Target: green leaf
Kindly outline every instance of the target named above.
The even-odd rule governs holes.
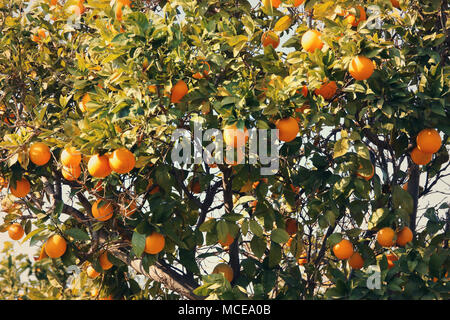
[[[225,220],[220,220],[217,224],[216,228],[218,235],[218,239],[221,241],[226,241],[227,237],[228,233],[229,235],[229,230],[228,225]]]
[[[277,228],[277,229],[272,230],[271,235],[271,240],[279,244],[286,243],[289,239],[289,235],[286,231],[286,230],[281,228]]]
[[[134,232],[132,238],[132,247],[133,251],[137,257],[140,257],[144,251],[146,242],[146,236],[137,232]]]
[[[342,138],[335,142],[333,153],[334,151],[333,158],[337,158],[346,154],[349,148],[349,139],[347,138]]]
[[[267,247],[265,240],[256,236],[254,236],[250,242],[250,246],[253,252],[257,258],[261,258],[263,255]]]
[[[269,267],[272,268],[276,266],[280,263],[282,256],[282,252],[281,247],[278,243],[272,242],[271,241],[271,245],[269,255]]]
[[[393,185],[392,203],[393,201],[394,208],[398,209],[400,208],[404,209],[407,213],[411,214],[413,210],[413,199],[409,192],[405,191],[401,186],[395,185],[394,187]]]
[[[259,237],[262,237],[263,235],[263,229],[259,224],[258,222],[254,220],[250,220],[249,224],[250,228],[250,231],[255,235]]]
[[[65,234],[72,237],[76,240],[86,241],[91,239],[90,238],[89,235],[84,231],[78,228],[73,228],[65,231]]]

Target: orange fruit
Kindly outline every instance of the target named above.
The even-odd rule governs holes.
[[[281,2],[281,0],[271,0],[272,6],[274,8],[278,8],[280,6]]]
[[[63,167],[61,172],[63,177],[67,180],[70,181],[74,181],[78,179],[80,177],[81,173],[81,169],[80,165],[75,165],[77,166],[65,166]]]
[[[133,201],[127,200],[126,202],[128,203],[124,204],[125,208],[122,208],[121,213],[127,217],[131,216],[135,211],[136,213],[137,207],[136,203],[133,199]]]
[[[13,240],[18,240],[22,238],[24,234],[24,230],[22,226],[21,225],[17,223],[12,223],[8,228],[8,233],[9,237]]]
[[[359,173],[357,171],[356,175],[362,178],[363,178],[368,181],[373,178],[375,171],[375,169],[373,165],[372,166],[372,170],[371,174],[367,176]],[[360,170],[362,168],[361,164],[360,166]]]
[[[299,265],[303,265],[307,263],[308,262],[307,259],[307,253],[302,253],[304,254],[301,254],[297,261]]]
[[[337,86],[335,81],[328,81],[324,83],[323,83],[320,88],[317,89],[313,92],[317,95],[321,95],[325,100],[328,100],[332,98],[335,94],[337,90]]]
[[[208,75],[211,70],[209,63],[202,57],[197,58],[200,60],[201,70],[198,72],[194,73],[192,77],[196,79],[201,79],[206,76]]]
[[[119,148],[114,151],[109,157],[109,165],[112,171],[113,171],[120,174],[125,174],[131,171],[134,167],[136,163],[135,157],[134,154],[125,148]]]
[[[354,79],[359,80],[366,80],[371,77],[374,71],[374,65],[372,61],[368,58],[360,55],[361,56],[357,56],[352,59],[350,64],[349,65],[349,72]]]
[[[172,103],[179,103],[182,98],[188,93],[188,88],[186,84],[183,80],[179,80],[174,86],[171,91],[171,96],[170,98]]]
[[[87,110],[86,104],[90,101],[91,101],[91,99],[89,93],[86,93],[82,98],[80,105],[80,108],[82,112],[86,112]]]
[[[65,147],[61,153],[60,159],[63,166],[77,166],[80,164],[81,160],[81,153],[74,147]]]
[[[406,191],[408,191],[408,182],[406,182],[403,186],[402,188]]]
[[[278,120],[276,123],[276,128],[279,130],[278,135],[279,140],[287,142],[294,140],[297,135],[299,131],[299,127],[298,123],[295,118],[291,117],[286,118]]]
[[[151,93],[155,93],[157,92],[157,88],[156,85],[150,85],[149,84],[148,89]]]
[[[429,163],[431,161],[433,153],[425,153],[421,151],[416,147],[411,151],[410,155],[411,159],[415,164],[420,165],[425,165]]]
[[[146,189],[147,191],[151,189],[153,186],[153,189],[148,193],[150,194],[154,194],[160,192],[160,189],[158,185],[154,184],[153,179],[149,179],[148,184]]]
[[[357,252],[355,252],[348,260],[348,262],[351,268],[354,269],[361,269],[364,265],[364,261],[360,254]]]
[[[62,256],[65,253],[67,246],[66,240],[61,236],[57,234],[54,235],[48,238],[45,244],[45,251],[49,258],[58,258]]]
[[[152,234],[146,237],[145,249],[143,250],[147,253],[152,254],[157,254],[163,250],[165,245],[165,239],[163,235],[157,232],[153,232]]]
[[[285,228],[287,233],[292,236],[292,235],[296,234],[298,229],[297,220],[292,218],[288,218],[285,223]]]
[[[224,263],[220,263],[214,267],[212,274],[217,274],[222,273],[226,279],[230,282],[233,280],[234,274],[232,269],[228,264]]]
[[[398,261],[398,257],[394,254],[387,254],[386,256],[388,264],[388,269],[390,269],[395,266],[394,262],[397,261]]]
[[[290,184],[290,186],[291,190],[295,193],[299,193],[300,189],[300,188],[299,186],[295,186],[292,184]]]
[[[88,170],[91,176],[98,178],[104,178],[109,175],[112,171],[110,166],[108,157],[105,155],[94,154],[96,155],[91,156],[88,162]]]
[[[400,8],[400,5],[398,0],[390,0],[393,7],[398,8]]]
[[[91,211],[94,218],[99,221],[106,221],[112,218],[113,214],[113,206],[111,202],[100,199],[96,200],[92,207]],[[103,204],[99,207],[100,202]]]
[[[118,0],[118,3],[123,4],[121,5],[126,6],[130,7],[131,1],[132,0]]]
[[[440,136],[438,132],[434,129],[428,128],[429,129],[424,129],[420,131],[416,138],[417,147],[421,152],[426,153],[436,153],[440,148],[442,144],[442,141]]]
[[[293,5],[296,7],[304,3],[306,1],[304,0],[293,0]],[[291,1],[292,3],[292,0]]]
[[[239,149],[234,150],[233,148],[232,157],[231,156],[230,160],[228,160],[226,154],[224,156],[224,163],[230,166],[234,166],[245,163],[245,156],[244,152],[240,149]]]
[[[234,241],[234,238],[229,234],[227,234],[226,239],[224,242],[219,240],[218,242],[223,246],[221,247],[227,247],[231,245]]]
[[[113,264],[108,260],[107,251],[105,251],[100,255],[99,260],[99,262],[103,270],[109,270],[112,266],[113,268]]]
[[[4,187],[5,189],[8,185],[8,183],[7,179],[2,176],[0,176],[0,192]]]
[[[395,235],[395,233],[393,229],[389,227],[387,227],[380,229],[377,233],[377,241],[381,246],[386,247],[390,247],[394,245],[395,243],[394,239]]]
[[[31,188],[30,184],[28,180],[22,177],[22,179],[16,181],[16,186],[15,188],[10,185],[10,192],[15,196],[19,198],[23,198],[24,197],[30,192]]]
[[[306,85],[303,85],[301,92],[298,90],[296,90],[296,93],[300,94],[300,93],[305,97],[307,97],[308,91],[308,89]]]
[[[269,45],[270,45],[275,49],[277,48],[280,42],[280,39],[278,35],[273,31],[269,30],[269,31],[264,32],[261,38],[261,42],[264,48],[265,47]]]
[[[317,49],[321,50],[324,44],[321,39],[321,34],[319,31],[315,30],[308,30],[308,31],[304,33],[301,40],[301,44],[304,50],[308,52],[312,53]]]
[[[31,145],[29,151],[29,155],[30,161],[39,166],[45,165],[50,159],[51,155],[49,147],[45,144],[41,142],[36,142]]]
[[[227,146],[230,146],[234,148],[239,148],[246,144],[249,138],[248,131],[246,127],[244,125],[244,130],[241,130],[237,128],[236,123],[233,123],[235,124],[225,126],[223,130],[223,140]]]
[[[406,226],[405,226],[398,232],[397,233],[397,242],[396,240],[397,245],[402,247],[406,245],[407,243],[412,241],[413,239],[413,234],[410,228]]]
[[[201,191],[201,187],[199,181],[197,179],[193,179],[189,184],[189,189],[190,189],[192,193],[199,194]]]
[[[122,21],[123,17],[123,13],[122,9],[123,5],[124,4],[118,3],[116,8],[115,13],[116,18],[118,21]]]
[[[347,239],[343,239],[333,247],[333,252],[336,257],[341,260],[347,259],[351,257],[352,256],[354,252],[352,243],[348,240]]]
[[[100,273],[95,270],[91,265],[89,265],[86,270],[86,272],[89,278],[94,279],[100,275]]]
[[[358,26],[358,25],[361,21],[365,21],[367,19],[366,14],[366,13],[363,7],[358,5],[358,6],[355,7],[359,10],[359,19],[357,20],[355,16],[356,15],[351,14],[347,15],[345,19],[346,19],[347,23],[351,24],[354,27]]]

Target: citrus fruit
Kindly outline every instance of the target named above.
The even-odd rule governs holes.
[[[48,238],[48,239],[45,244],[45,251],[47,255],[51,258],[58,258],[62,256],[65,252],[67,247],[67,243],[63,237],[57,234],[56,234]]]
[[[51,155],[49,147],[45,144],[41,142],[36,142],[31,145],[29,151],[29,155],[30,161],[39,166],[45,165],[50,159]]]
[[[99,199],[92,205],[92,209],[91,209],[93,217],[99,221],[106,221],[113,217],[113,206],[111,202],[100,199]]]
[[[439,134],[435,129],[429,129],[424,129],[420,131],[416,138],[417,147],[421,152],[426,153],[435,153],[440,149],[442,142],[441,138]]]
[[[188,88],[186,84],[183,80],[179,80],[173,87],[171,93],[171,98],[170,98],[172,103],[179,103],[182,98],[188,93]]]
[[[276,124],[277,129],[279,130],[278,135],[279,140],[287,142],[294,140],[297,135],[299,131],[299,127],[298,123],[295,118],[291,117],[286,118],[278,120]]]
[[[157,232],[153,232],[152,234],[146,237],[145,249],[143,250],[147,253],[152,254],[157,254],[163,250],[165,245],[165,239],[163,235]]]
[[[113,171],[120,174],[125,174],[131,171],[134,167],[136,163],[135,159],[134,154],[125,148],[120,148],[116,150],[108,157],[109,159],[109,166],[111,169]]]
[[[10,192],[15,196],[19,198],[23,198],[24,197],[30,192],[31,188],[31,186],[28,180],[27,179],[22,177],[22,179],[16,181],[16,185],[15,189],[11,184],[10,187]]]
[[[244,125],[244,130],[241,130],[237,128],[236,123],[233,123],[235,124],[225,126],[223,130],[223,140],[227,146],[230,146],[235,148],[239,148],[243,146],[247,142],[249,137],[247,128]]]
[[[275,49],[277,48],[280,42],[280,39],[278,35],[273,31],[267,31],[265,32],[264,32],[261,38],[261,42],[264,48],[265,47],[269,45],[270,45]]]
[[[406,226],[405,226],[398,232],[397,233],[397,239],[396,243],[397,245],[402,247],[406,245],[407,243],[412,241],[413,239],[413,234],[410,228]]]
[[[74,147],[66,147],[61,153],[60,159],[63,166],[77,166],[80,164],[81,160],[81,153]]]
[[[105,251],[100,255],[99,260],[99,262],[103,270],[109,270],[113,265],[109,260],[108,258],[107,251]]]
[[[429,163],[431,161],[433,153],[425,153],[421,151],[416,147],[411,151],[410,155],[411,159],[415,164],[420,165],[425,165]]]
[[[234,276],[232,268],[227,264],[225,263],[220,263],[214,267],[212,274],[217,274],[222,273],[226,279],[230,282],[232,281]]]
[[[308,31],[304,33],[301,40],[301,44],[304,50],[308,52],[312,53],[317,49],[321,50],[324,44],[321,39],[321,34],[319,31],[315,30],[308,30]]]
[[[340,241],[340,242],[333,246],[333,252],[336,257],[341,260],[347,259],[351,257],[353,254],[353,247],[352,243],[348,240],[344,239]]]
[[[389,227],[387,227],[380,229],[377,233],[377,241],[381,246],[386,247],[390,247],[394,245],[395,243],[394,239],[395,235],[395,233],[393,229]]]
[[[357,56],[352,59],[349,65],[349,72],[354,79],[359,80],[366,80],[370,78],[374,71],[374,65],[372,61],[368,58],[360,55],[361,56]]]
[[[24,234],[24,230],[22,226],[21,225],[17,223],[12,223],[8,228],[8,233],[9,237],[13,240],[18,240],[22,238]]]
[[[109,175],[112,171],[110,166],[108,157],[105,155],[94,154],[96,155],[91,156],[88,162],[88,170],[91,176],[95,177],[96,178],[104,178]]]
[[[74,181],[79,178],[79,177],[81,174],[81,167],[78,165],[74,165],[76,166],[65,166],[63,167],[61,172],[64,178],[69,181]]]
[[[357,252],[355,252],[348,260],[348,262],[351,268],[354,269],[361,269],[364,265],[364,261],[360,254]]]

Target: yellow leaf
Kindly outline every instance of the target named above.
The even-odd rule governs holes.
[[[276,23],[273,30],[276,31],[283,31],[289,28],[292,22],[292,20],[290,16],[286,15],[279,19]]]

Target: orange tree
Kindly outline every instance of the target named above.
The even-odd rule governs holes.
[[[42,261],[60,261],[66,268],[77,266],[112,298],[140,298],[236,299],[401,298],[448,298],[448,203],[423,209],[418,203],[448,177],[449,110],[448,105],[448,1],[289,1],[222,1],[214,0],[132,1],[14,1],[0,1],[0,43],[1,159],[3,231],[36,247]],[[262,164],[190,163],[179,166],[172,162],[173,132],[181,128],[194,132],[194,123],[201,123],[204,129],[227,127],[248,138],[248,129],[280,129],[279,170],[268,176],[261,176]],[[226,133],[224,142],[232,148],[240,145]],[[142,284],[133,279],[136,273],[144,277]],[[209,143],[196,141],[205,148]]]

